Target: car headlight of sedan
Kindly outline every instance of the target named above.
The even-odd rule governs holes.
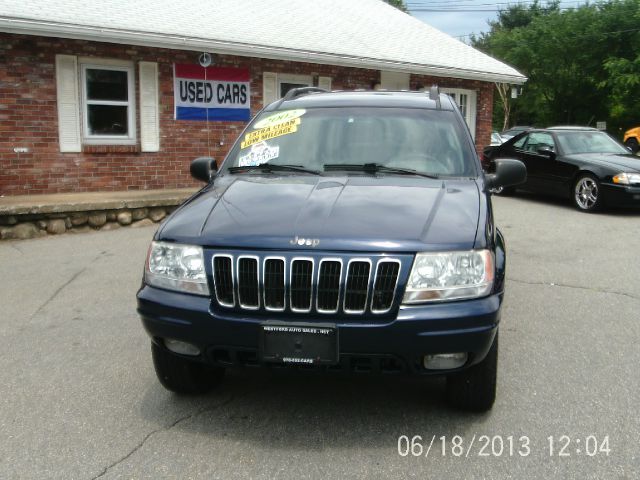
[[[636,184],[640,184],[640,173],[621,173],[614,176],[613,179],[613,183],[617,184],[626,185]]]
[[[494,275],[494,261],[493,254],[488,250],[476,250],[472,251],[433,253],[417,253],[405,292],[403,303],[407,304],[467,299],[480,297],[488,295],[493,287]]]
[[[149,249],[145,272],[145,283],[152,286],[201,295],[209,295],[209,290],[204,265],[203,247],[196,246],[153,241]]]

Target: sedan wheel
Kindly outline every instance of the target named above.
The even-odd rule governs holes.
[[[593,175],[583,175],[578,178],[575,184],[573,192],[573,197],[574,203],[579,210],[587,212],[592,212],[598,210],[601,206],[602,202],[599,182]]]

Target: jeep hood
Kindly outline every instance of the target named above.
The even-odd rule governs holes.
[[[308,249],[313,247],[296,245],[293,238],[317,240],[315,250],[354,251],[398,251],[413,252],[422,250],[473,249],[478,226],[480,195],[476,182],[470,179],[444,180],[387,175],[374,177],[364,176],[333,177],[252,175],[227,175],[216,179],[214,184],[203,189],[172,214],[157,234],[157,239],[215,247],[253,249]]]

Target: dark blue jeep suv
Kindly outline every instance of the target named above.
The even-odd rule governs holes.
[[[503,236],[494,226],[489,189],[522,182],[527,174],[522,164],[514,160],[497,160],[495,174],[484,175],[471,136],[455,103],[435,87],[428,92],[325,92],[315,88],[296,89],[261,111],[240,136],[218,171],[212,158],[197,158],[191,165],[192,175],[208,184],[179,208],[161,225],[149,249],[142,288],[138,291],[138,311],[152,342],[152,355],[158,378],[165,387],[179,393],[205,392],[221,382],[225,368],[240,366],[290,366],[296,368],[447,375],[447,397],[454,406],[479,411],[490,409],[495,400],[499,325],[505,275],[505,250]]]

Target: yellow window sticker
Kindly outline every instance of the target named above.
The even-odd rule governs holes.
[[[243,149],[259,142],[261,142],[284,135],[296,132],[299,124],[300,124],[300,118],[296,118],[291,120],[254,131],[246,134],[244,139],[241,143],[241,148]]]
[[[297,109],[291,110],[277,112],[267,117],[262,119],[252,126],[255,129],[260,129],[283,123],[287,122],[291,120],[299,118],[306,113],[306,109]]]

